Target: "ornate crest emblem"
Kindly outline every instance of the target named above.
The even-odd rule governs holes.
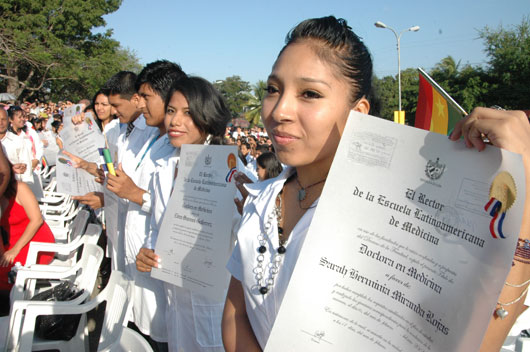
[[[434,161],[430,160],[428,161],[426,166],[425,171],[426,176],[432,180],[436,180],[440,178],[442,175],[445,169],[445,164],[443,164],[439,162],[439,158],[435,158],[437,159]]]
[[[212,157],[209,155],[207,155],[204,160],[205,165],[210,165],[212,161]]]

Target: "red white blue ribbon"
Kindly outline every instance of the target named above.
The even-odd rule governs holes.
[[[485,210],[492,218],[489,228],[491,234],[493,238],[505,238],[505,237],[502,231],[502,227],[505,216],[505,212],[500,212],[501,206],[502,208],[502,203],[493,197],[489,201],[485,206]]]
[[[226,182],[231,182],[231,181],[233,177],[233,176],[236,172],[237,171],[235,167],[231,169],[226,176],[225,179]]]

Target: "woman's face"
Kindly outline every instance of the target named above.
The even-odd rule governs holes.
[[[267,81],[267,93],[263,101],[262,118],[279,160],[285,164],[297,167],[306,166],[329,167],[332,161],[349,114],[352,108],[350,104],[350,85],[333,66],[319,58],[306,40],[288,46],[277,60]]]
[[[95,111],[99,120],[104,121],[109,120],[111,116],[111,106],[109,102],[109,100],[107,96],[103,94],[99,94],[95,99],[94,108]]]
[[[14,112],[13,116],[10,120],[11,123],[14,129],[18,130],[24,127],[25,124],[24,115],[22,111],[17,111],[15,112]]]
[[[266,170],[263,168],[258,164],[257,165],[257,170],[258,178],[261,182],[262,181],[266,179]]]
[[[176,91],[172,96],[167,107],[164,121],[167,133],[171,144],[175,147],[179,148],[184,144],[200,144],[204,143],[206,136],[195,124],[191,116],[187,100],[182,93]]]

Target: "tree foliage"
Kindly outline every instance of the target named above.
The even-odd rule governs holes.
[[[109,29],[103,33],[93,33],[92,29],[106,25],[103,16],[118,10],[122,0],[1,0],[0,5],[0,77],[0,88],[12,93],[20,99],[49,93],[51,98],[67,97],[73,99],[90,96],[98,88],[114,73],[122,69],[139,69],[139,64],[134,54],[120,47],[118,42],[111,38],[112,33]]]
[[[485,67],[477,67],[469,65],[462,65],[450,56],[445,57],[427,73],[465,110],[469,113],[474,107],[498,105],[510,109],[530,109],[530,22],[528,18],[523,18],[522,23],[510,30],[501,27],[496,30],[485,28],[478,33],[485,42],[486,52],[489,64]],[[374,77],[374,86],[376,94],[380,101],[380,116],[386,119],[393,120],[393,111],[398,109],[398,85],[397,76]],[[413,125],[416,111],[418,92],[418,74],[417,70],[410,68],[402,71],[402,107],[405,112],[407,124]]]
[[[215,82],[214,83],[215,88],[223,95],[232,114],[232,117],[236,118],[240,116],[244,111],[245,106],[246,106],[251,88],[249,82],[243,81],[240,76],[234,75],[235,76],[228,77],[224,80],[220,80]]]
[[[261,125],[261,117],[262,105],[263,99],[265,95],[265,90],[267,86],[266,82],[260,79],[257,83],[252,86],[253,93],[248,95],[248,100],[245,106],[245,118],[249,121],[251,125]]]
[[[497,30],[493,30],[487,27],[480,31],[480,36],[485,42],[486,52],[489,58],[489,66],[488,73],[491,79],[492,89],[488,90],[487,98],[492,102],[496,101],[495,104],[507,107],[513,109],[529,109],[530,103],[530,19],[526,16],[520,25],[516,26],[510,30],[501,27]]]

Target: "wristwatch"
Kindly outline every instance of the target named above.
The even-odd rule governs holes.
[[[142,196],[142,205],[141,210],[145,212],[150,212],[151,206],[151,196],[149,192],[147,191],[145,191]]]

